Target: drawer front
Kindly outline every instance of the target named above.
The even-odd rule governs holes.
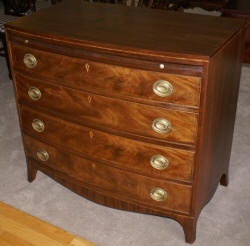
[[[128,68],[100,63],[87,60],[74,58],[51,53],[29,48],[16,45],[12,45],[13,61],[15,69],[16,68],[23,71],[30,72],[34,75],[45,78],[58,80],[62,84],[75,88],[81,88],[93,92],[103,93],[107,95],[113,94],[117,97],[124,96],[139,98],[166,103],[185,105],[198,107],[200,100],[200,90],[201,78],[197,77],[174,75],[159,72],[155,72],[137,69]],[[26,53],[34,55],[37,63],[35,67],[29,68],[24,65],[24,57]],[[167,81],[171,84],[172,90],[167,87],[168,90],[163,93],[162,89],[166,88],[166,83],[154,84],[159,80]],[[170,95],[166,96],[171,91],[173,92]],[[158,95],[159,91],[161,91],[161,96]]]
[[[44,142],[50,143],[63,149],[70,152],[79,154],[89,158],[123,168],[129,170],[151,176],[156,176],[162,178],[168,177],[169,178],[192,182],[192,178],[194,157],[194,152],[178,149],[165,147],[153,144],[146,143],[126,138],[109,134],[88,128],[50,116],[36,112],[25,107],[22,107],[21,111],[22,127],[24,132],[31,136]],[[35,120],[40,120],[44,125],[43,131],[38,131],[33,128],[34,124],[32,124]],[[159,156],[164,157],[167,161],[165,168],[160,168],[162,165],[162,158],[159,159]]]
[[[93,162],[77,156],[65,152],[40,142],[32,140],[30,137],[24,136],[24,146],[29,158],[35,159],[37,161],[42,165],[46,165],[53,169],[63,173],[71,179],[75,179],[81,182],[89,184],[93,187],[96,187],[122,199],[135,201],[139,203],[168,210],[172,210],[189,213],[191,197],[191,186],[178,184],[173,182],[168,182],[147,177],[135,174],[102,164]],[[155,188],[162,188],[166,193],[166,200],[162,201],[156,201],[151,197],[150,192]],[[40,155],[41,151],[46,151],[48,157],[47,160],[41,159]]]
[[[83,92],[68,88],[40,82],[20,75],[16,76],[17,81],[18,95],[20,102],[26,104],[33,106],[39,106],[49,110],[53,110],[58,116],[66,118],[87,126],[93,126],[101,128],[108,128],[139,135],[168,141],[192,144],[196,143],[198,114],[174,110],[170,110],[163,108],[114,99]],[[39,100],[33,100],[28,93],[29,89],[34,87],[40,90],[41,96]],[[164,126],[168,131],[159,132],[155,126],[156,119],[163,119],[167,120]]]

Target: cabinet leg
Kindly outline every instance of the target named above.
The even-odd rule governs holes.
[[[228,186],[229,180],[228,173],[224,173],[226,174],[223,174],[220,180],[220,184],[224,186]]]
[[[31,164],[27,163],[27,167],[28,181],[30,182],[34,181],[35,177],[36,179],[37,169],[34,168]]]
[[[193,243],[195,241],[196,237],[196,230],[197,218],[184,218],[182,222],[182,225],[185,236],[185,241],[188,243]]]

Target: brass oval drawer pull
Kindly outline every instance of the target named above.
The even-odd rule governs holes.
[[[168,167],[169,163],[168,159],[161,155],[153,155],[150,160],[150,162],[151,166],[155,168],[155,169],[162,170],[163,170]]]
[[[30,87],[28,91],[28,94],[31,99],[37,101],[35,100],[39,100],[41,97],[41,92],[38,88],[34,87]]]
[[[173,93],[173,87],[170,82],[169,82],[165,80],[159,80],[157,81],[153,84],[153,90],[155,94],[161,97],[166,97]]]
[[[37,61],[35,56],[29,53],[28,53],[24,55],[24,57],[23,61],[26,67],[31,68],[33,68],[37,66]]]
[[[167,192],[160,188],[153,188],[150,193],[151,198],[155,200],[156,201],[165,201],[167,198]]]
[[[40,120],[38,119],[34,119],[32,123],[32,127],[35,131],[39,132],[43,132],[45,128],[45,127],[44,123]]]
[[[39,160],[43,161],[47,161],[49,159],[49,155],[47,151],[40,149],[37,151],[37,156]]]
[[[165,119],[161,118],[156,118],[158,119],[153,120],[152,124],[152,128],[155,132],[160,133],[168,133],[171,129],[171,123]]]

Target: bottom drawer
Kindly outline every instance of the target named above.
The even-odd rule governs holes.
[[[40,164],[48,166],[56,171],[60,171],[70,178],[92,185],[95,188],[102,189],[116,197],[129,201],[135,201],[138,203],[167,210],[172,210],[188,214],[190,209],[191,196],[192,186],[180,184],[173,182],[168,182],[136,174],[106,165],[87,160],[78,156],[63,152],[53,147],[38,141],[24,134],[24,145],[27,156],[39,162]],[[155,189],[160,187],[160,190]]]

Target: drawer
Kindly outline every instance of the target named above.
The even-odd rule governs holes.
[[[45,165],[64,174],[70,178],[91,185],[92,189],[97,188],[106,192],[109,192],[112,196],[127,200],[132,200],[142,204],[167,210],[172,210],[189,213],[192,187],[188,185],[184,185],[172,182],[168,182],[139,175],[106,165],[87,160],[76,155],[72,155],[40,142],[32,140],[31,138],[25,135],[24,138],[24,145],[28,157],[38,161],[41,165]],[[151,191],[155,188],[159,188],[166,192],[162,197],[162,201],[157,201],[151,198]],[[166,201],[165,199],[164,195],[166,195]]]
[[[151,176],[162,178],[176,179],[189,182],[192,182],[194,156],[194,152],[175,148],[171,148],[153,144],[138,141],[119,136],[117,136],[88,128],[72,123],[65,121],[61,119],[44,114],[36,112],[25,107],[21,107],[21,118],[23,131],[34,138],[61,148],[67,151],[81,155],[84,157],[89,158],[105,163],[125,169]],[[38,119],[44,124],[44,130],[39,132],[32,127],[32,123]]]
[[[190,106],[198,107],[200,100],[200,94],[201,78],[188,76],[174,75],[161,72],[154,72],[145,70],[129,68],[101,63],[88,60],[74,58],[16,45],[11,46],[13,58],[14,68],[27,72],[33,73],[32,75],[45,78],[55,80],[59,83],[75,88],[87,90],[91,92],[95,92],[102,93],[106,95],[113,95],[117,97],[124,96],[131,98],[139,98],[152,101]],[[29,68],[24,65],[24,58],[25,54],[33,54],[36,60],[36,67]]]
[[[18,75],[16,77],[19,102],[33,106],[43,107],[44,109],[52,111],[59,116],[87,126],[93,126],[100,129],[108,128],[143,136],[169,141],[187,144],[193,144],[196,142],[198,117],[195,113],[173,110],[120,100],[97,95],[47,83],[42,83],[36,80]],[[29,89],[35,87],[41,92],[41,96],[39,100],[32,100],[28,93]],[[163,129],[159,129],[162,125]]]

